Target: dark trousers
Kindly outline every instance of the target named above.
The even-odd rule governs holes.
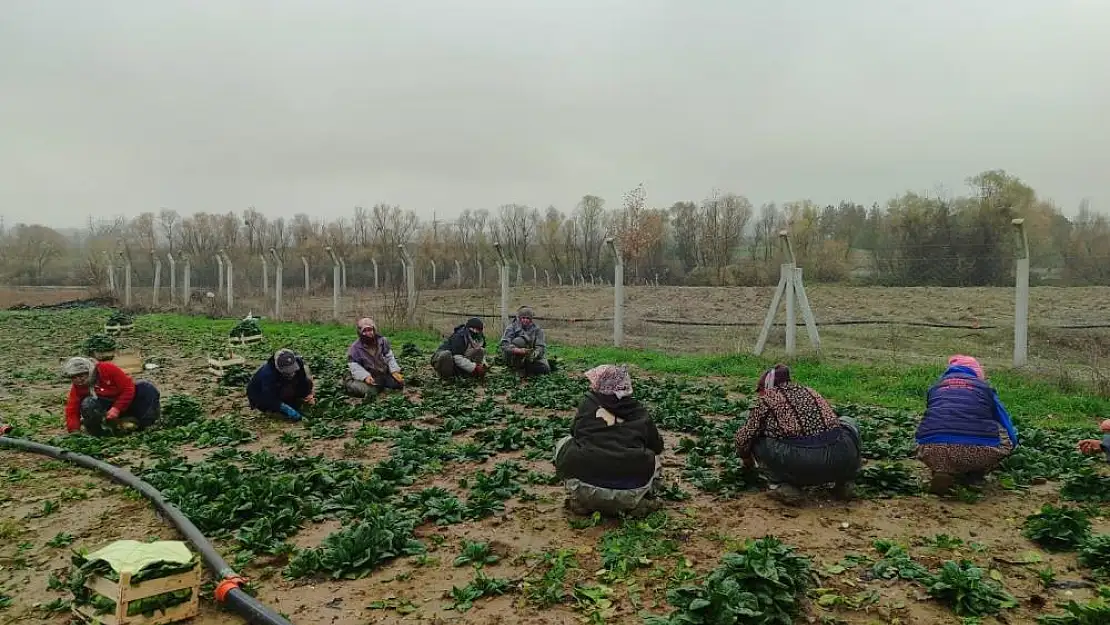
[[[831,482],[838,483],[852,482],[855,478],[861,465],[859,436],[854,420],[841,418],[842,425],[821,436],[808,439],[777,439],[766,437],[760,438],[753,447],[753,456],[772,481],[785,483],[797,486],[812,486]]]
[[[153,384],[145,380],[135,382],[135,396],[128,408],[120,415],[119,419],[129,419],[137,422],[140,429],[144,429],[154,424],[160,416],[160,392]],[[103,434],[107,414],[116,400],[108,398],[95,398],[90,396],[83,400],[80,407],[80,415],[82,424],[88,433],[94,435],[99,435]]]

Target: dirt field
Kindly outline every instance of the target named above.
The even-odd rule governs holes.
[[[918,625],[961,622],[947,607],[928,599],[921,584],[873,577],[867,567],[835,567],[850,553],[879,560],[871,542],[881,538],[905,543],[916,560],[935,570],[942,560],[966,558],[998,576],[1019,603],[998,622],[1024,624],[1062,600],[1090,598],[1092,587],[1072,554],[1045,553],[1022,536],[1021,523],[1044,502],[1059,502],[1058,483],[1049,483],[1014,493],[989,483],[978,503],[924,496],[866,499],[844,504],[820,495],[805,508],[785,508],[760,491],[717,497],[680,478],[689,459],[676,451],[681,435],[668,431],[664,473],[693,497],[666,505],[670,520],[663,536],[678,544],[678,553],[645,560],[628,576],[607,579],[602,557],[605,539],[622,527],[617,520],[584,527],[563,509],[561,487],[532,484],[490,518],[445,525],[421,524],[415,534],[430,550],[425,557],[398,558],[359,580],[291,580],[281,575],[288,558],[257,556],[244,571],[256,582],[259,599],[288,615],[297,625],[353,625],[367,623],[640,623],[644,613],[667,613],[666,592],[691,570],[701,575],[716,566],[721,554],[748,539],[773,534],[813,561],[821,585],[845,596],[867,596],[862,607],[821,609],[808,600],[801,622]],[[174,536],[145,503],[91,473],[31,456],[0,450],[0,538],[0,592],[13,600],[0,614],[3,623],[65,623],[68,617],[36,607],[67,595],[49,588],[51,577],[62,578],[68,569],[68,548],[48,545],[61,532],[73,536],[72,547],[95,547],[117,538],[170,538]],[[289,425],[247,413],[241,389],[219,386],[199,376],[206,354],[221,341],[228,325],[200,320],[189,326],[145,326],[140,318],[135,335],[127,340],[162,365],[149,375],[166,396],[180,392],[201,400],[207,418],[225,415],[254,434],[255,440],[236,447],[243,452],[357,461],[370,467],[390,456],[390,442],[375,442],[353,454],[346,446],[357,429],[370,421],[390,430],[407,424],[375,420],[372,406],[362,420],[337,420],[347,435],[323,439],[309,437],[305,424]],[[41,437],[61,433],[61,402],[65,388],[54,374],[59,359],[96,326],[87,310],[49,315],[4,318],[7,331],[0,339],[0,411],[25,427],[33,424]],[[502,559],[484,569],[487,576],[512,580],[513,590],[502,596],[478,599],[469,611],[451,609],[450,589],[464,586],[475,576],[470,566],[451,566],[463,540],[487,542]],[[526,601],[523,583],[537,575],[537,554],[572,549],[577,563],[567,576],[568,599],[541,611]],[[550,461],[528,459],[524,451],[503,451],[486,462],[450,464],[444,472],[418,478],[411,490],[437,486],[465,498],[457,478],[487,470],[496,462],[515,460],[526,470],[550,473]],[[305,523],[289,542],[299,548],[312,548],[346,523],[331,519]],[[531,409],[498,394],[495,402],[518,414],[543,420],[572,414],[568,409]],[[174,450],[182,462],[201,463],[224,448],[186,445]],[[241,622],[205,601],[196,625],[221,625]],[[331,341],[308,326],[271,339],[285,343]],[[603,609],[572,592],[573,587],[604,589],[612,605]],[[436,429],[448,413],[423,413],[408,425]],[[157,460],[141,447],[123,458],[135,465]],[[1036,572],[1050,566],[1061,584],[1045,588]],[[248,354],[255,363],[273,346],[264,344]],[[739,384],[725,387],[730,400],[742,401]],[[1095,532],[1110,532],[1110,520],[1095,518]],[[409,376],[427,375],[426,366],[410,363]],[[426,399],[427,388],[407,391],[412,400]],[[218,543],[229,559],[235,554],[230,540]],[[949,547],[937,547],[931,538],[947,534]],[[678,310],[697,310],[697,303],[672,303]],[[47,501],[55,502],[56,510],[44,513]],[[457,441],[475,440],[464,432]],[[292,432],[294,446],[282,435]]]

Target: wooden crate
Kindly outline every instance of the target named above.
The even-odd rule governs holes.
[[[237,365],[246,365],[245,359],[230,353],[227,359],[217,359],[209,358],[207,362],[208,366],[207,372],[218,379],[223,377],[230,368]]]
[[[105,325],[105,333],[110,335],[114,335],[122,333],[131,331],[135,325],[132,322],[131,324],[121,325]]]
[[[118,583],[98,575],[86,580],[85,587],[101,595],[116,602],[116,613],[97,615],[91,605],[73,606],[73,614],[86,623],[108,625],[161,625],[191,618],[199,613],[199,594],[201,574],[201,567],[198,562],[192,570],[177,574],[130,585],[131,573],[121,573]],[[190,600],[167,609],[163,612],[156,612],[150,617],[142,615],[128,616],[127,612],[130,602],[166,593],[189,589],[193,591]]]
[[[229,343],[232,345],[248,345],[261,342],[263,338],[263,334],[256,334],[258,335],[244,336],[239,337],[235,336],[229,336]]]

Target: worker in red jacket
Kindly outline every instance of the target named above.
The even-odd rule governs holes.
[[[160,392],[151,382],[143,380],[136,382],[118,366],[110,362],[98,362],[88,358],[76,357],[68,359],[63,366],[63,372],[72,382],[65,410],[67,432],[77,432],[83,425],[88,434],[99,435],[104,433],[105,420],[110,428],[125,431],[146,428],[156,422],[160,414]]]

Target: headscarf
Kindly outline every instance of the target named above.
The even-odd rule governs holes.
[[[300,366],[297,361],[295,353],[291,350],[283,348],[277,351],[274,356],[275,367],[283,376],[290,377],[294,375],[300,370]]]
[[[83,357],[71,357],[62,366],[63,374],[67,377],[71,377],[88,374],[91,375],[95,370],[95,362],[91,359]]]
[[[620,399],[632,395],[633,391],[631,379],[627,367],[612,365],[601,365],[584,373],[590,384],[590,390],[603,395],[612,395]]]
[[[484,328],[484,323],[481,319],[477,317],[473,317],[468,320],[465,325],[466,328],[475,330],[479,333],[483,332]]]
[[[356,324],[357,331],[360,338],[360,340],[365,340],[363,334],[366,329],[373,329],[377,335],[377,327],[375,322],[372,318],[366,317],[358,320]]]
[[[970,356],[957,354],[950,357],[948,361],[949,366],[955,366],[964,367],[973,371],[976,377],[981,380],[987,380],[986,375],[983,368],[976,358]]]
[[[757,383],[757,393],[762,394],[774,388],[785,384],[791,381],[790,370],[785,364],[778,364],[764,372],[760,377]]]
[[[532,321],[534,326],[534,312],[532,308],[528,306],[521,306],[516,313],[517,321],[521,324],[522,328],[524,325],[521,319],[526,318]]]

